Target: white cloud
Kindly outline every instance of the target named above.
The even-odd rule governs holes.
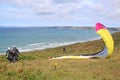
[[[9,16],[13,17],[17,19],[17,18],[22,19],[22,18],[27,20],[30,19],[39,20],[43,20],[43,22],[46,18],[47,22],[49,20],[53,20],[53,21],[57,20],[62,21],[73,21],[73,23],[75,22],[79,22],[83,20],[83,22],[87,22],[91,20],[91,23],[97,21],[107,20],[112,19],[116,20],[120,19],[120,0],[1,0],[0,3],[3,7],[0,7],[0,14],[6,17],[10,17]],[[7,7],[4,7],[5,5]]]
[[[54,0],[52,1],[56,4],[60,4],[71,3],[78,3],[82,1],[83,0]]]

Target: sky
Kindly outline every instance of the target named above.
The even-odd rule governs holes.
[[[120,0],[0,0],[0,26],[8,26],[6,27],[13,26],[19,27],[40,26],[95,26],[96,23],[99,22],[103,23],[105,26],[110,27],[120,27]]]

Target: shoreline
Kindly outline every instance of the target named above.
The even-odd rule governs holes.
[[[97,36],[93,38],[88,36],[85,36],[88,38],[82,38],[81,40],[79,39],[75,40],[77,39],[73,40],[68,40],[64,41],[66,40],[62,41],[53,41],[55,40],[51,41],[41,42],[38,41],[38,43],[36,42],[35,44],[33,40],[33,43],[29,42],[31,43],[27,43],[23,41],[22,43],[19,43],[19,45],[16,45],[20,52],[27,52],[39,50],[45,50],[46,49],[59,47],[73,44],[77,43],[81,43],[85,42],[92,41],[100,39],[100,38],[101,37]],[[8,45],[2,45],[6,47],[2,48],[1,47],[0,55],[3,54],[5,54],[6,48],[7,50]],[[85,28],[78,28],[80,29],[76,28],[75,29],[77,30],[82,29],[86,30],[85,29],[89,30],[92,29],[87,27]],[[62,28],[73,29],[73,27],[67,28],[69,27],[64,27]],[[53,28],[54,30],[54,27]],[[79,35],[78,36],[79,38]],[[25,44],[22,44],[23,43]]]
[[[7,53],[0,53],[0,55],[5,55]]]
[[[77,43],[85,43],[90,41],[95,41],[96,40],[102,39],[100,37],[94,38],[93,39],[89,39],[89,40],[84,41],[82,40],[83,41],[69,42],[67,44],[57,45],[58,46],[48,47],[48,48],[43,48],[43,49],[31,49],[31,50],[30,49],[29,50],[21,50],[18,48],[20,52],[20,53],[23,53],[24,52],[27,53],[27,52],[40,51],[40,50],[46,50],[46,49],[50,49],[51,48],[53,49],[53,48],[64,47],[64,46],[69,46]],[[4,55],[7,54],[5,52],[1,52],[0,55]],[[115,32],[111,34],[113,34],[118,32]],[[119,32],[119,31],[118,31]]]
[[[94,43],[95,40],[99,40],[100,38],[101,37],[93,39],[92,39],[84,41],[80,41],[72,42],[71,43],[58,46],[55,47],[51,47],[43,49],[37,49],[33,50],[35,49],[26,51],[20,51],[20,53],[25,53],[38,51],[49,49],[52,49],[50,48],[54,49],[55,48],[68,46],[76,44],[85,43],[90,42],[88,41],[93,41]],[[4,53],[0,53],[0,55],[5,55],[7,53],[2,52]]]

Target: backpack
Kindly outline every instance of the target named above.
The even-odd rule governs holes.
[[[16,51],[15,53],[15,50],[11,49],[13,50],[10,50],[10,54],[13,55],[15,55]]]

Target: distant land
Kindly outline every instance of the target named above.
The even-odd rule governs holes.
[[[80,30],[78,29],[83,30],[81,29],[86,30],[94,30],[96,28],[92,27],[81,27],[69,26],[60,26],[62,27],[59,26],[57,27],[48,27],[50,28],[54,28],[65,29],[69,29]],[[107,29],[115,31],[120,31],[120,28],[107,28]]]
[[[49,26],[51,27],[46,26],[42,27],[44,26],[40,27],[42,26],[35,26],[23,27],[25,26],[19,27],[15,27],[14,25],[13,29],[14,27],[17,28],[27,28],[32,27],[36,28],[34,27],[39,28],[39,27],[42,28],[56,29],[55,28],[59,29],[57,28],[62,29],[67,29],[80,30],[94,30],[95,28],[94,27],[80,26]],[[120,27],[107,27],[107,29],[115,31],[120,31]],[[5,26],[0,26],[2,28],[8,28]],[[10,28],[10,27],[9,26],[9,28]]]

